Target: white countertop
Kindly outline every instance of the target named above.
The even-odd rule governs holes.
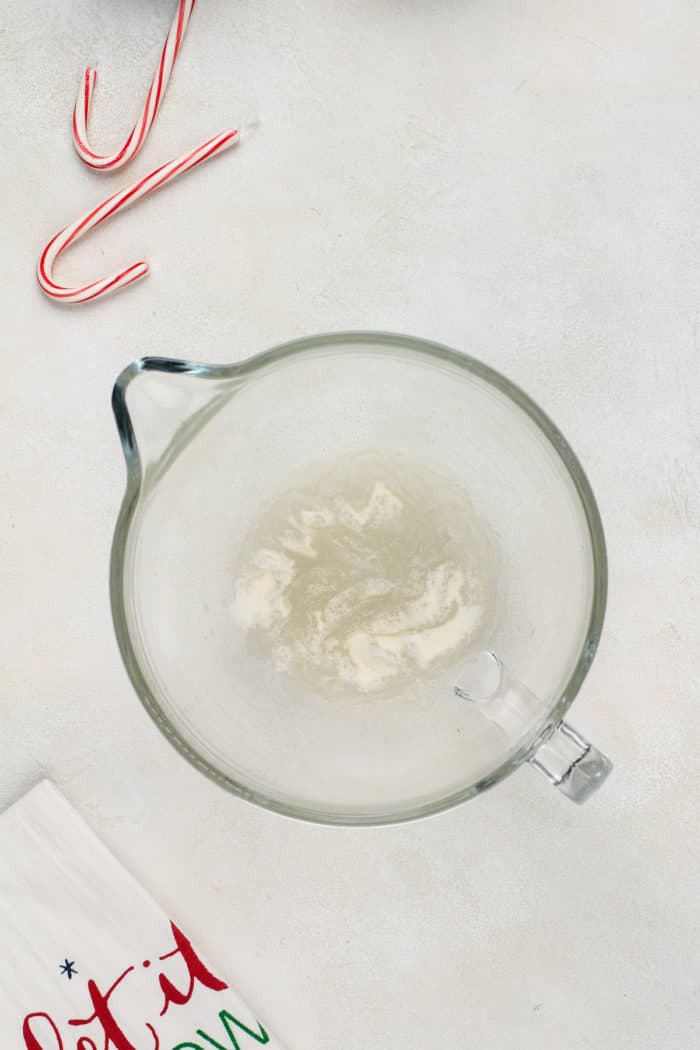
[[[700,779],[699,768],[700,372],[697,335],[700,276],[700,8],[688,2],[442,2],[246,3],[200,0],[155,130],[140,156],[122,173],[99,177],[77,162],[68,132],[72,101],[84,64],[96,61],[101,74],[94,103],[93,140],[112,148],[139,110],[175,3],[8,0],[0,33],[0,121],[4,239],[0,267],[4,367],[0,401],[1,669],[0,804],[8,803],[43,776],[49,775],[153,894],[193,930],[290,1050],[424,1050],[687,1050],[700,1042]],[[601,507],[609,545],[611,586],[604,640],[571,720],[615,761],[614,776],[587,806],[575,807],[527,768],[476,801],[425,823],[361,832],[296,824],[231,798],[184,763],[146,717],[121,667],[110,620],[106,567],[125,472],[108,402],[113,379],[128,361],[147,353],[226,362],[309,332],[365,326],[422,335],[472,352],[525,387],[562,428],[584,463]],[[32,270],[44,241],[102,197],[231,124],[250,129],[240,146],[93,233],[59,265],[66,280],[97,277],[123,262],[146,257],[153,265],[149,279],[105,302],[71,310],[52,305],[36,289]]]

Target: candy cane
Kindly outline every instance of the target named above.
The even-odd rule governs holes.
[[[114,292],[146,276],[150,270],[147,263],[143,261],[131,264],[113,275],[80,287],[68,287],[57,284],[53,278],[53,267],[59,256],[72,244],[102,222],[210,158],[233,145],[238,139],[238,131],[230,130],[221,133],[187,154],[163,165],[130,186],[114,194],[84,216],[62,230],[51,239],[41,254],[37,268],[38,283],[47,296],[61,303],[83,303]]]
[[[73,115],[73,139],[75,148],[81,160],[94,169],[100,171],[116,170],[129,162],[140,150],[150,130],[166,91],[169,80],[183,40],[188,23],[195,5],[195,0],[179,0],[177,11],[163,48],[159,64],[150,87],[142,113],[123,146],[111,155],[99,155],[89,146],[87,128],[91,100],[98,74],[94,68],[88,68],[85,72],[82,85],[77,98]]]

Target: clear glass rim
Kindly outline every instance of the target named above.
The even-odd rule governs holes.
[[[591,665],[600,640],[607,599],[607,558],[603,527],[593,491],[578,458],[558,428],[525,392],[493,368],[466,354],[427,340],[388,332],[345,331],[302,338],[278,346],[233,365],[211,365],[164,357],[144,357],[127,366],[117,378],[112,394],[112,406],[127,467],[127,482],[113,537],[110,567],[110,595],[113,623],[121,656],[132,685],[151,718],[178,752],[207,777],[236,796],[282,815],[320,824],[350,826],[375,826],[397,824],[426,817],[452,808],[490,788],[521,766],[562,720],[579,691]],[[542,432],[564,465],[574,485],[586,517],[593,559],[593,592],[589,622],[580,652],[570,677],[543,725],[539,726],[508,759],[482,779],[450,795],[395,813],[339,813],[286,803],[252,789],[216,769],[187,743],[167,716],[144,677],[131,642],[125,604],[125,562],[128,534],[141,490],[142,466],[126,401],[126,390],[137,376],[148,371],[195,376],[202,379],[223,379],[240,377],[309,350],[339,348],[348,344],[400,349],[450,363],[482,379],[510,399]]]

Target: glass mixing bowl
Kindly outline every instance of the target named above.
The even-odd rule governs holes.
[[[607,579],[604,537],[594,497],[579,462],[558,429],[521,390],[481,362],[433,343],[385,333],[345,333],[298,340],[229,367],[149,357],[128,366],[114,386],[113,405],[127,464],[127,489],[115,531],[111,567],[111,600],[117,639],[128,674],[147,711],[170,741],[191,763],[229,791],[277,812],[319,822],[362,825],[402,821],[439,811],[476,795],[528,761],[573,800],[582,802],[606,776],[610,762],[561,720],[583,682],[598,645],[604,615]],[[434,680],[415,683],[390,696],[345,704],[317,694],[259,657],[231,615],[236,559],[259,515],[302,469],[370,448],[401,455],[442,477],[456,477],[496,539],[499,565],[497,612],[479,652]]]

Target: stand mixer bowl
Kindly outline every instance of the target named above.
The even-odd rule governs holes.
[[[557,428],[520,389],[478,360],[426,341],[379,333],[343,333],[295,341],[235,365],[218,366],[147,357],[127,367],[114,385],[113,406],[127,465],[127,486],[114,537],[111,566],[111,601],[117,640],[127,672],[148,713],[171,742],[192,764],[232,793],[277,812],[317,822],[359,825],[393,823],[437,812],[477,795],[528,761],[573,800],[582,802],[606,777],[610,762],[562,720],[583,682],[598,645],[605,611],[607,575],[603,530],[593,494],[577,458]],[[318,694],[259,657],[231,615],[236,560],[260,513],[305,469],[369,450],[400,455],[440,478],[455,477],[495,537],[498,549],[498,609],[480,645],[500,671],[486,689],[478,685],[469,667],[449,667],[435,680],[411,683],[392,695],[345,704]]]

